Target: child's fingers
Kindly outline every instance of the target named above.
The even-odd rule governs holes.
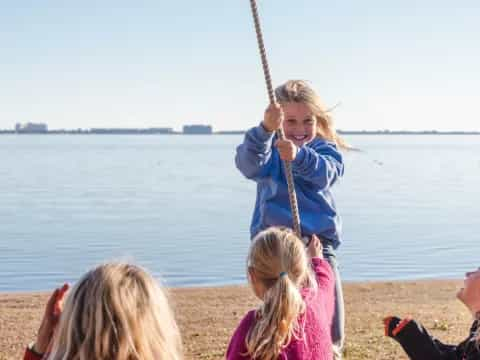
[[[68,283],[64,283],[64,285],[60,288],[58,296],[59,297],[63,298],[63,297],[68,290],[69,289],[69,285]]]
[[[282,115],[282,109],[280,105],[278,104],[272,104],[267,108],[266,113],[267,115],[272,117],[272,121],[273,120],[278,123],[282,122],[281,121]]]
[[[277,103],[273,104],[269,104],[265,111],[263,123],[264,128],[268,131],[271,132],[278,130],[281,126],[282,122],[282,110],[281,106]]]
[[[55,303],[59,290],[57,287],[52,293],[49,298],[45,307],[45,312],[44,317],[48,319],[51,317],[54,312]]]
[[[279,152],[289,154],[293,152],[295,148],[295,146],[292,141],[288,140],[284,140],[278,139],[274,144],[274,145],[278,150]]]
[[[279,103],[275,102],[276,103],[270,103],[268,106],[266,111],[281,111],[281,107]]]
[[[51,306],[54,304],[55,300],[57,297],[59,290],[57,287],[50,296],[49,300],[47,302],[47,309],[50,305]]]
[[[58,291],[55,300],[54,308],[53,311],[53,315],[56,317],[60,316],[61,313],[63,309],[63,303],[64,297],[69,288],[69,286],[66,282]]]
[[[279,152],[281,156],[286,154],[288,150],[287,148],[287,144],[285,140],[278,140],[275,142],[275,146]]]
[[[307,246],[308,253],[312,256],[315,254],[315,247],[313,243],[314,243],[314,240],[312,239],[311,238]]]
[[[283,149],[287,145],[287,141],[285,140],[279,139],[275,141],[274,145],[279,149]]]
[[[310,239],[308,247],[313,248],[315,248],[316,247],[315,242],[316,242],[316,238],[315,236],[311,236],[311,239]]]
[[[293,159],[294,159],[289,151],[283,150],[285,151],[279,151],[280,156],[281,160],[286,161],[293,161]]]
[[[55,316],[56,299],[57,299],[60,289],[56,288],[51,294],[45,306],[44,315],[42,322],[43,323],[48,323],[52,322]]]
[[[294,145],[292,141],[288,139],[278,139],[277,142],[278,146],[285,147],[293,147]]]
[[[59,290],[56,297],[56,303],[57,305],[61,305],[63,302],[65,295],[69,289],[69,284],[65,283]]]
[[[321,251],[323,248],[322,244],[320,240],[316,235],[312,235],[312,239],[315,247],[320,249]]]
[[[321,248],[319,240],[315,235],[312,235],[308,245],[308,250],[311,256],[319,256],[321,253]]]
[[[270,104],[265,111],[266,114],[274,116],[275,118],[279,118],[281,113],[281,108],[279,104]]]

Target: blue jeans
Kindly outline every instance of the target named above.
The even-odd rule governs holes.
[[[336,257],[335,251],[329,242],[322,239],[323,253],[324,258],[330,265],[333,271],[335,278],[335,310],[332,323],[331,336],[332,334],[332,342],[339,350],[343,349],[345,334],[345,320],[344,313],[345,315],[343,293],[340,274],[338,268],[338,263]]]

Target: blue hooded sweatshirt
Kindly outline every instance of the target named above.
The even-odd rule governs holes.
[[[343,175],[344,169],[342,156],[335,144],[316,137],[315,139],[301,147],[292,163],[292,169],[299,208],[302,236],[309,236],[313,234],[319,235],[330,242],[336,249],[340,243],[341,223],[331,191],[332,185]],[[244,142],[238,146],[235,160],[237,167],[246,178],[251,179],[257,182],[256,202],[250,229],[252,239],[259,232],[271,226],[282,226],[293,227],[287,184],[283,164],[278,151],[273,145],[275,134],[268,132],[260,125],[249,130],[245,136]]]

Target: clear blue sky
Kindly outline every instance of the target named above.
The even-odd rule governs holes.
[[[73,2],[51,1],[0,1],[0,128],[13,128],[15,122],[37,121],[47,122],[50,128],[133,127],[168,126],[178,129],[186,123],[210,123],[217,129],[243,129],[260,122],[267,100],[248,0],[156,1],[91,1]],[[273,79],[276,84],[291,78],[309,79],[328,105],[343,103],[334,113],[339,129],[403,129],[480,130],[480,48],[477,43],[480,32],[480,4],[479,0],[463,1],[427,0],[379,1],[259,0],[259,8]]]

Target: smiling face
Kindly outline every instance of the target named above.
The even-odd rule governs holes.
[[[317,131],[317,122],[310,108],[305,103],[299,102],[285,102],[281,104],[284,114],[283,128],[287,139],[292,141],[296,146],[300,147],[314,139]]]
[[[480,267],[476,270],[465,274],[464,287],[459,290],[457,294],[457,298],[461,301],[474,313],[480,311]]]

